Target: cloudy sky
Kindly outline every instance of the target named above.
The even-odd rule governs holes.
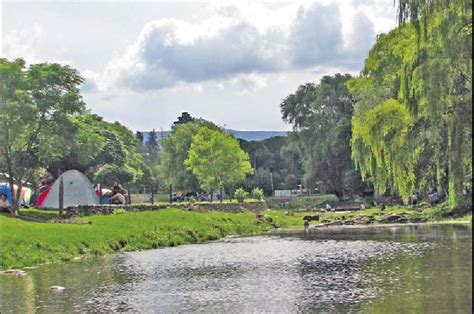
[[[339,73],[358,74],[365,58],[377,35],[395,27],[396,13],[392,0],[331,0],[258,2],[254,1],[218,1],[212,2],[180,1],[15,1],[4,0],[1,7],[2,19],[1,57],[10,58],[22,57],[29,63],[49,61],[69,64],[78,69],[87,80],[81,90],[90,109],[110,121],[117,120],[134,130],[169,129],[171,124],[182,111],[188,111],[194,116],[206,118],[229,128],[244,130],[287,130],[292,128],[281,120],[279,105],[282,99],[294,91],[300,84],[317,81],[324,75]]]

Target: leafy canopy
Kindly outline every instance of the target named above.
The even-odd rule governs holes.
[[[195,175],[199,182],[201,188],[207,191],[213,191],[227,184],[232,184],[244,180],[247,174],[252,173],[252,168],[249,161],[249,156],[241,149],[237,140],[230,135],[219,130],[215,130],[204,127],[192,138],[192,143],[189,152],[188,157],[184,162],[187,168]]]

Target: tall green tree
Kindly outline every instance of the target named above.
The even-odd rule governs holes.
[[[314,188],[318,185],[318,182],[322,182],[324,190],[343,198],[345,194],[359,192],[362,185],[358,174],[355,169],[350,157],[351,153],[350,143],[351,133],[351,121],[354,100],[346,86],[346,82],[351,79],[350,75],[337,74],[333,76],[324,76],[319,84],[308,83],[299,87],[297,91],[284,99],[280,106],[282,114],[284,120],[293,124],[294,132],[292,136],[296,141],[303,157],[303,164],[305,172],[304,179],[307,187]]]
[[[173,124],[171,134],[161,140],[162,150],[159,161],[156,167],[160,177],[160,183],[168,185],[172,184],[174,188],[186,190],[195,190],[199,189],[199,184],[195,175],[184,166],[184,162],[188,157],[188,153],[191,146],[193,136],[197,134],[201,128],[205,127],[210,129],[219,130],[217,126],[211,122],[200,119],[194,119],[196,120],[182,124]]]
[[[354,110],[352,143],[354,160],[366,178],[375,182],[378,190],[393,189],[406,198],[417,188],[427,191],[436,189],[441,192],[448,191],[451,208],[471,207],[472,179],[472,13],[472,1],[449,1],[401,0],[399,4],[400,26],[387,34],[379,36],[366,61],[361,77],[350,81],[348,87],[357,100]],[[374,121],[376,117],[384,123],[378,127],[373,127],[380,122]],[[394,113],[401,115],[399,120],[393,118]]]
[[[237,140],[230,135],[218,130],[209,129],[205,127],[200,129],[198,133],[192,138],[192,142],[187,158],[184,163],[188,169],[196,176],[202,189],[211,192],[211,198],[213,192],[227,184],[233,184],[244,180],[247,174],[253,171],[249,161],[249,156],[241,149]]]
[[[117,122],[112,123],[105,121],[99,116],[86,112],[79,116],[75,116],[63,121],[62,131],[58,130],[50,135],[50,143],[54,143],[53,151],[58,153],[48,158],[47,163],[40,165],[49,171],[54,176],[58,176],[62,172],[71,169],[76,169],[87,174],[93,179],[103,184],[111,184],[114,180],[126,184],[139,180],[142,175],[142,168],[143,160],[138,151],[139,142],[129,129]],[[66,125],[68,126],[68,131],[64,132]]]
[[[270,195],[272,191],[272,183],[274,189],[285,189],[285,178],[290,174],[296,176],[298,182],[301,182],[303,174],[301,157],[299,151],[295,146],[294,142],[288,137],[280,136],[276,136],[271,138],[259,141],[247,141],[239,139],[240,145],[249,155],[252,166],[256,171],[249,175],[245,181],[244,186],[249,190],[256,188],[262,188],[266,194]]]
[[[434,120],[446,126],[447,132],[447,140],[446,153],[448,157],[448,186],[449,202],[452,208],[472,207],[472,44],[472,0],[464,0],[444,1],[438,0],[399,0],[399,20],[401,25],[407,22],[413,24],[416,30],[416,56],[411,60],[406,60],[402,76],[401,97],[416,118],[425,117],[429,120]]]
[[[20,188],[14,197],[14,207],[18,209],[18,200],[23,180],[30,181],[33,177],[39,165],[46,163],[51,158],[58,154],[50,138],[62,125],[72,117],[84,113],[85,106],[79,93],[79,87],[82,83],[83,79],[76,70],[68,66],[45,63],[26,66],[24,61],[20,59],[9,61],[5,59],[0,59],[0,127],[2,131],[0,137],[0,165],[10,176],[10,186],[13,191],[13,186],[16,181]]]

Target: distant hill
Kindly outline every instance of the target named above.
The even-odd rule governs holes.
[[[234,135],[236,138],[241,139],[248,141],[261,141],[272,137],[279,136],[287,136],[289,132],[285,131],[245,131],[233,130],[229,129],[225,131],[227,131]],[[169,135],[171,131],[156,131],[158,140]],[[149,132],[142,132],[144,136],[144,141],[146,142],[148,140]]]

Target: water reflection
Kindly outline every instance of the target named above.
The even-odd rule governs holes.
[[[106,312],[128,311],[135,312],[314,312],[322,311],[405,312],[466,312],[472,310],[472,225],[464,226],[447,225],[437,226],[422,225],[409,227],[334,229],[299,235],[273,236],[228,239],[213,243],[122,254],[101,258],[44,266],[30,271],[26,277],[0,277],[0,312]],[[53,294],[47,289],[53,285],[65,286],[67,290],[62,294]]]

